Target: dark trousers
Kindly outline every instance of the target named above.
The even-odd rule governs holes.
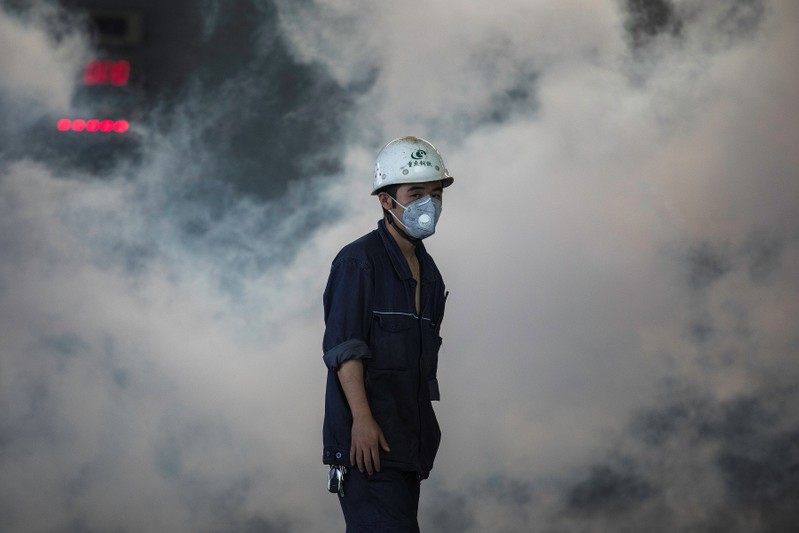
[[[384,469],[371,475],[359,472],[357,468],[350,468],[347,473],[344,482],[344,495],[339,495],[339,500],[345,517],[347,533],[419,533],[417,517],[420,489],[420,482],[416,473],[388,469]]]

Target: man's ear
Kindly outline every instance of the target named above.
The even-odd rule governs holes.
[[[391,210],[394,206],[394,202],[388,193],[384,192],[379,192],[378,197],[381,207],[386,210]]]

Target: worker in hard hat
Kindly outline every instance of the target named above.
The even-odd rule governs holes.
[[[440,398],[436,375],[439,349],[441,345],[440,329],[447,293],[440,273],[422,241],[433,234],[441,215],[443,190],[453,182],[436,147],[419,137],[403,137],[389,142],[377,155],[372,192],[378,199],[384,213],[375,230],[344,247],[333,261],[324,297],[325,332],[323,341],[324,361],[328,369],[323,437],[323,462],[330,466],[328,490],[338,493],[348,531],[418,531],[417,515],[420,481],[429,477],[440,441],[440,431],[431,402]]]

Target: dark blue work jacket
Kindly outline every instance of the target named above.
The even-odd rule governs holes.
[[[363,360],[366,393],[373,416],[385,435],[391,451],[380,450],[382,467],[418,472],[424,478],[429,474],[440,442],[440,431],[431,402],[440,398],[436,372],[441,338],[439,334],[446,296],[444,284],[439,271],[420,241],[415,247],[420,266],[421,288],[420,315],[416,312],[415,297],[416,282],[398,246],[381,219],[376,230],[344,247],[334,259],[324,297],[325,332],[323,342],[324,361],[328,369],[323,437],[323,463],[349,466],[352,414],[337,375],[339,365],[352,358]]]

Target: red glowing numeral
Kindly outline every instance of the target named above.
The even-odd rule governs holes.
[[[63,118],[57,121],[56,127],[58,131],[74,131],[101,132],[106,133],[110,132],[123,133],[128,131],[130,127],[129,122],[125,120],[112,120],[106,119],[102,120],[94,119],[76,119],[72,120],[67,118]]]
[[[128,84],[130,73],[130,63],[126,60],[93,60],[84,68],[84,83],[87,85],[111,84],[117,86],[123,86]]]

